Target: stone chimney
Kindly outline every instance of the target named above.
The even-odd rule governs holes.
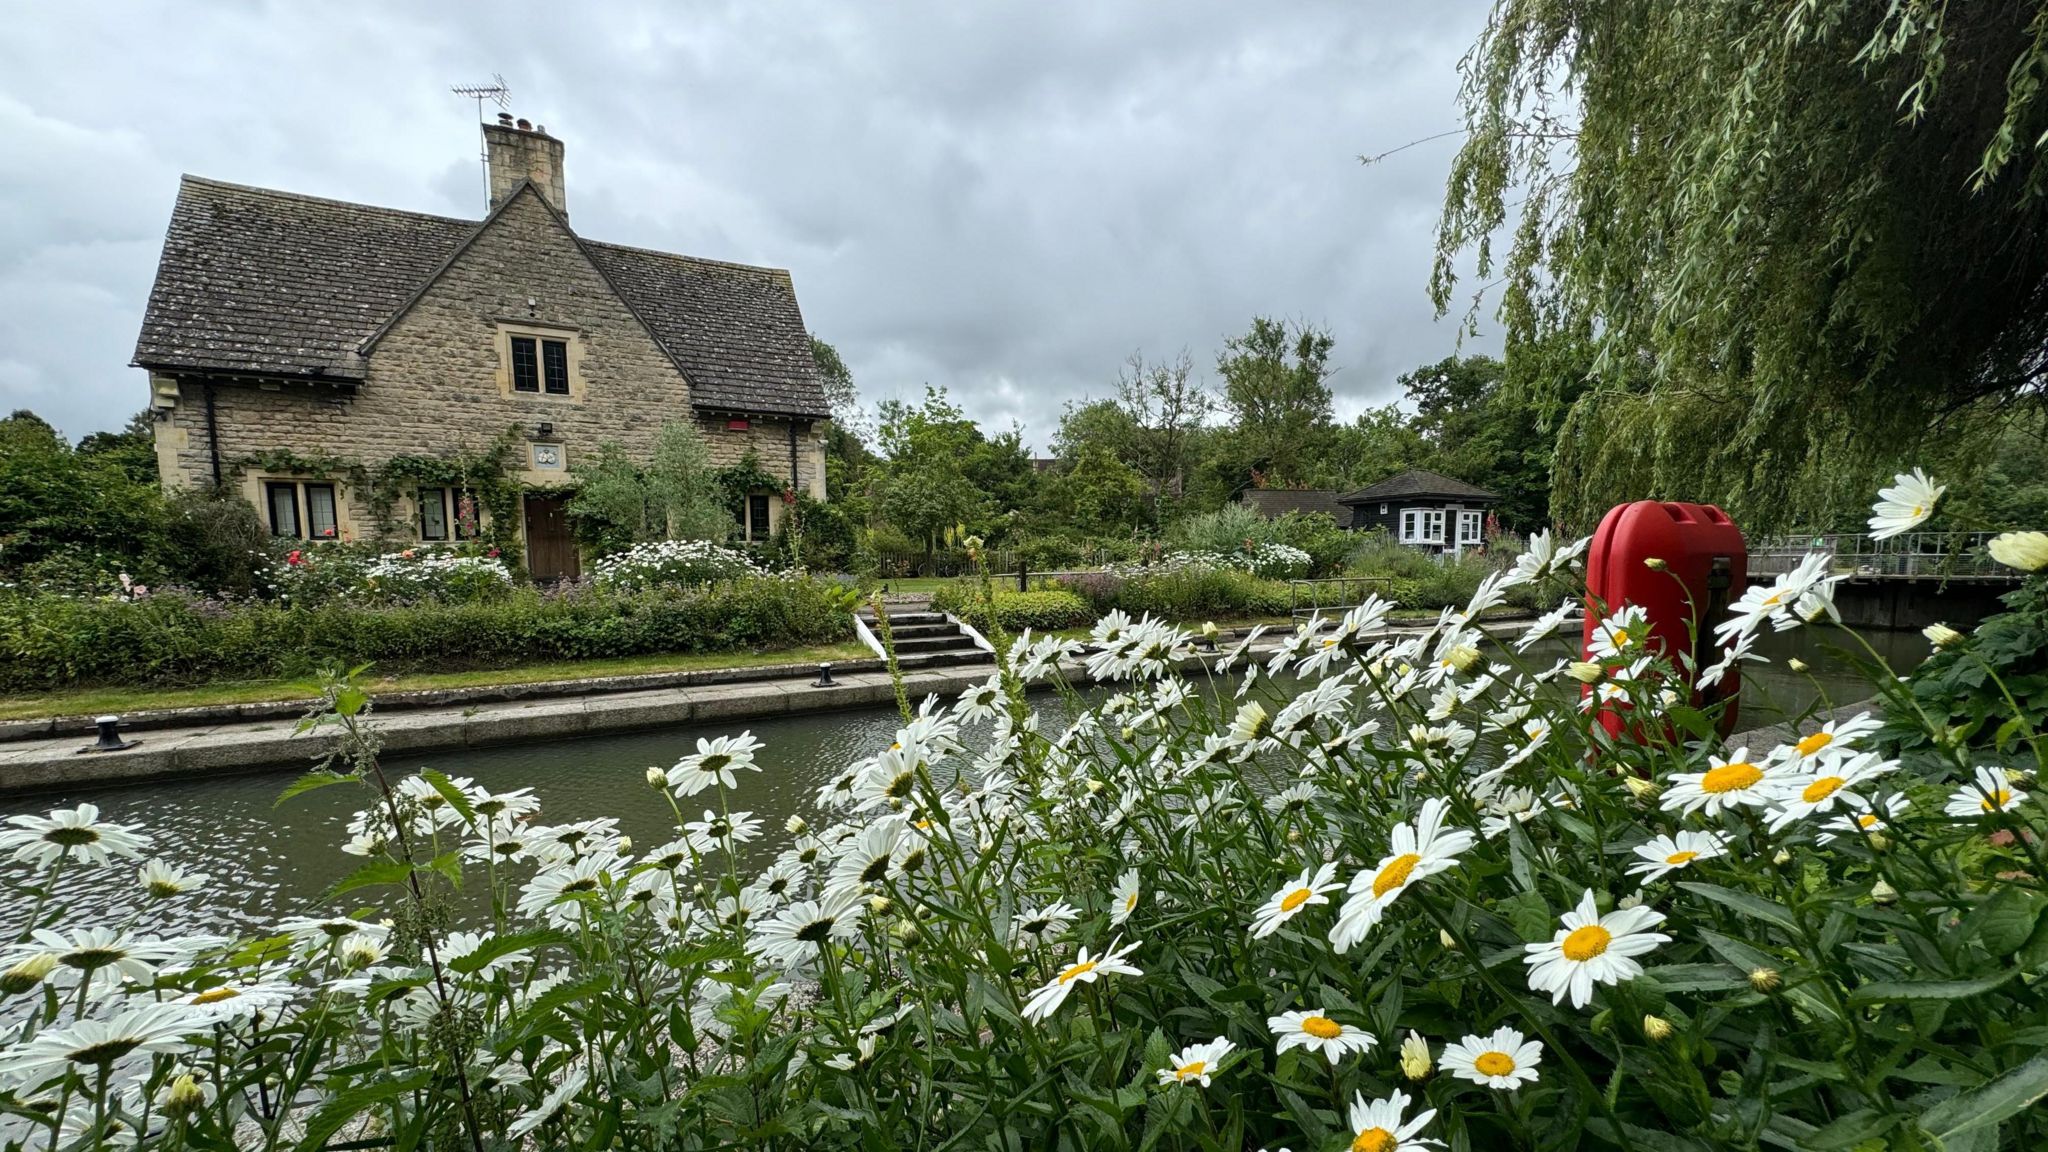
[[[522,181],[530,178],[544,198],[563,216],[567,217],[563,171],[564,144],[548,135],[543,126],[536,126],[523,119],[515,121],[510,114],[500,113],[497,123],[483,123],[482,128],[486,149],[489,181],[490,209],[494,210],[517,189]]]

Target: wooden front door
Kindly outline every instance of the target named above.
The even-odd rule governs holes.
[[[539,583],[578,578],[580,574],[580,557],[570,528],[566,496],[527,494],[524,498],[524,524],[527,553],[527,566],[532,579]]]

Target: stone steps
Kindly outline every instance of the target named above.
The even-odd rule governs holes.
[[[990,659],[963,630],[941,612],[913,609],[889,612],[890,638],[900,667],[934,667],[981,662]],[[864,608],[859,614],[863,622],[879,636],[880,632],[872,612]]]

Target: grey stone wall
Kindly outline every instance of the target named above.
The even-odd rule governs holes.
[[[695,420],[720,467],[736,463],[751,446],[767,472],[783,479],[790,473],[789,423],[755,418],[744,431],[730,430],[726,419],[692,409],[687,381],[530,190],[516,199],[387,331],[369,356],[367,379],[353,396],[323,385],[216,384],[214,411],[223,465],[265,450],[288,449],[302,456],[333,456],[371,466],[397,455],[482,450],[513,425],[531,440],[542,422],[552,425],[547,441],[561,446],[565,470],[522,470],[520,480],[531,487],[573,484],[575,466],[594,457],[600,442],[618,442],[637,458],[647,459],[664,421]],[[167,487],[208,483],[211,471],[203,388],[190,382],[178,386],[174,406],[159,415],[157,452]],[[564,339],[568,344],[572,393],[566,396],[514,392],[506,347],[514,332]],[[825,494],[822,430],[799,421],[797,477],[802,488],[821,500]],[[374,534],[365,494],[341,492],[341,512],[347,534],[359,538]],[[253,472],[240,478],[244,494],[256,500],[263,477]]]

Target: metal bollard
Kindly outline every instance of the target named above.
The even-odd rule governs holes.
[[[832,676],[832,665],[829,661],[819,665],[819,678],[810,685],[815,688],[825,688],[838,686]]]
[[[112,715],[98,717],[95,722],[98,736],[97,743],[79,750],[86,752],[108,752],[124,750],[133,747],[140,742],[124,740],[119,733],[120,717]]]

